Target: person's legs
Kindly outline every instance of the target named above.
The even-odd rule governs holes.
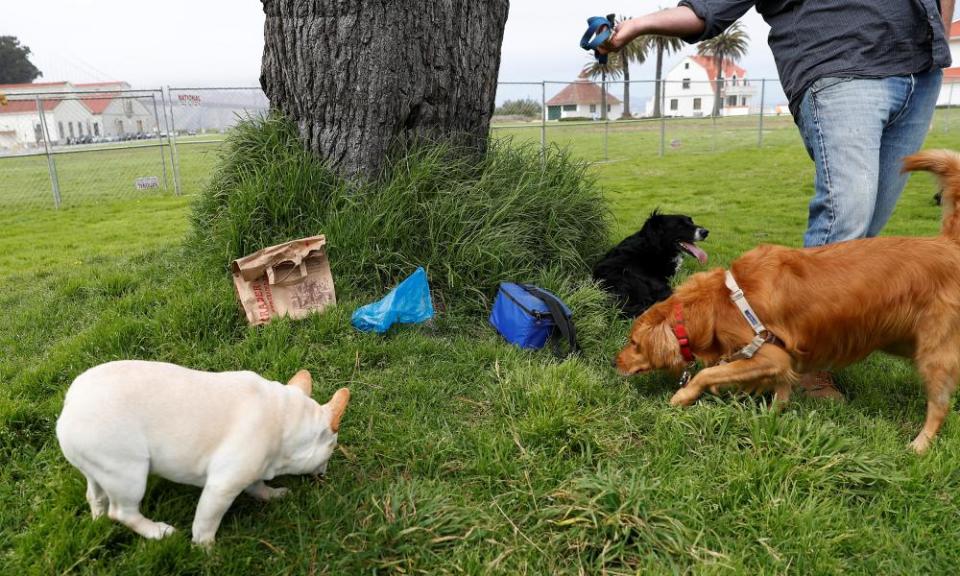
[[[804,238],[804,246],[817,246],[864,237],[870,234],[875,215],[885,223],[900,191],[889,200],[889,183],[884,190],[883,207],[879,207],[880,198],[881,168],[887,165],[882,159],[884,138],[888,125],[904,112],[908,95],[915,85],[914,77],[894,77],[883,79],[855,79],[825,78],[814,83],[806,93],[801,105],[799,124],[807,150],[815,164],[815,194],[809,205],[808,228]],[[844,398],[828,372],[804,374],[799,385],[807,396],[837,399]]]
[[[901,167],[903,158],[918,151],[922,145],[928,131],[939,93],[942,79],[942,70],[936,70],[904,78],[889,78],[884,81],[900,81],[891,83],[890,91],[903,101],[899,112],[891,121],[884,132],[881,142],[879,176],[876,206],[873,216],[867,231],[867,236],[872,237],[879,234],[889,219],[906,184],[909,174],[901,174]]]
[[[802,100],[799,123],[806,147],[815,164],[815,194],[809,205],[808,228],[804,238],[804,246],[817,246],[866,236],[872,218],[877,197],[881,145],[884,129],[891,116],[890,96],[884,79],[857,79],[825,78],[813,83]]]

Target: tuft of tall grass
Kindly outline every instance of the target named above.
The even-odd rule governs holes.
[[[302,148],[294,126],[280,116],[247,119],[234,130],[227,143],[219,169],[193,212],[192,252],[209,264],[227,266],[231,260],[269,245],[309,235],[326,234],[337,291],[347,297],[381,292],[420,265],[427,269],[435,296],[443,307],[472,311],[483,308],[501,280],[529,281],[547,267],[569,277],[586,277],[591,263],[601,255],[609,240],[606,203],[586,165],[556,148],[542,156],[535,146],[493,142],[483,156],[445,143],[419,143],[395,152],[380,180],[357,183],[344,181]]]

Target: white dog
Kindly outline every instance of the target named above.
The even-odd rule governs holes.
[[[145,518],[139,510],[149,472],[179,483],[203,487],[192,528],[193,542],[203,545],[212,544],[223,515],[242,490],[263,501],[282,496],[287,490],[267,487],[263,482],[282,474],[324,473],[337,441],[339,425],[350,396],[348,388],[340,388],[324,406],[310,398],[312,382],[309,372],[301,369],[286,386],[247,371],[215,373],[197,371],[166,363],[139,361],[118,361],[95,366],[77,377],[66,394],[64,408],[55,428],[64,455],[87,479],[86,495],[94,519],[105,513],[147,538],[160,539],[174,532],[171,526]]]

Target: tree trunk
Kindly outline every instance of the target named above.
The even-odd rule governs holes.
[[[632,116],[630,106],[630,85],[629,64],[629,60],[625,56],[622,60],[624,86],[623,91],[623,108],[621,118],[631,118]]]
[[[402,2],[381,2],[369,0],[261,0],[266,17],[260,83],[272,106],[296,122],[304,145],[345,176],[378,177],[387,151],[397,139],[422,136],[448,138],[483,149],[488,136],[490,119],[493,114],[501,45],[510,0],[406,0]]]
[[[661,84],[662,72],[663,46],[658,41],[657,50],[656,70],[655,93],[655,98],[653,112],[653,118],[659,118],[661,114],[661,94],[662,88]]]
[[[722,72],[723,54],[718,52],[714,62],[717,69],[717,73],[715,85],[715,94],[713,111],[712,115],[715,117],[719,117],[722,97],[721,84],[723,77]]]

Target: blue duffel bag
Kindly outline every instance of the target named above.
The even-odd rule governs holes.
[[[575,329],[571,318],[573,313],[561,300],[551,293],[532,285],[501,282],[488,322],[508,341],[524,349],[541,349],[550,337],[554,335],[554,351],[562,357],[557,340],[565,340],[568,345],[568,354],[579,352]]]

